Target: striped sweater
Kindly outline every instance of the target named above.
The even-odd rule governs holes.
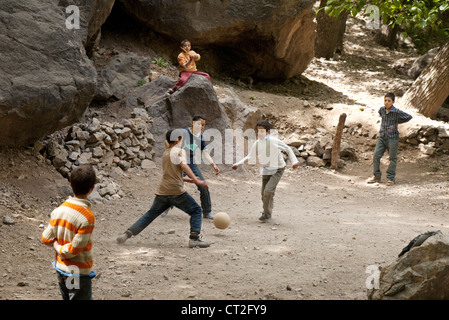
[[[95,216],[89,208],[91,203],[86,200],[71,197],[51,213],[51,219],[48,225],[42,234],[42,241],[45,245],[52,246],[54,241],[57,240],[58,244],[56,248],[56,261],[55,266],[63,272],[74,273],[73,267],[78,268],[80,275],[89,275],[92,270],[93,261],[92,248],[92,234],[95,222]]]

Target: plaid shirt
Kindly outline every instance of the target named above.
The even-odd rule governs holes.
[[[413,118],[411,115],[400,110],[392,106],[389,112],[390,113],[386,113],[386,108],[382,106],[379,110],[379,114],[381,117],[380,136],[382,137],[395,138],[399,137],[398,124],[404,123],[409,121]]]

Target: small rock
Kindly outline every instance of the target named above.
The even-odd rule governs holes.
[[[17,222],[14,219],[9,216],[4,216],[2,220],[3,224],[9,225],[13,225]]]

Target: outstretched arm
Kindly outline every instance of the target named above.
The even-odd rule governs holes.
[[[220,172],[220,170],[213,160],[209,153],[205,148],[202,152],[203,158],[205,158],[208,162],[214,169],[215,170],[215,174],[218,175]]]
[[[208,187],[206,181],[199,179],[193,172],[187,164],[183,162],[182,164],[181,162],[181,167],[183,170],[191,180],[192,183],[196,183],[195,184],[204,188],[206,188]],[[185,180],[186,181],[190,182],[191,181]]]
[[[246,161],[250,162],[251,159],[251,163],[249,164],[255,164],[257,159],[257,153],[256,155],[257,149],[257,139],[252,146],[250,151],[247,156],[246,156],[239,161],[235,163],[231,168],[235,170],[240,166]]]

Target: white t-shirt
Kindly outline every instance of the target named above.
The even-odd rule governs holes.
[[[277,138],[267,135],[264,139],[260,140],[256,140],[252,146],[248,155],[236,163],[237,166],[241,165],[246,161],[248,161],[248,164],[256,164],[257,160],[263,167],[263,174],[274,174],[277,170],[286,166],[283,155],[281,151],[287,152],[289,159],[293,166],[298,161],[292,149],[287,145],[283,142]]]

